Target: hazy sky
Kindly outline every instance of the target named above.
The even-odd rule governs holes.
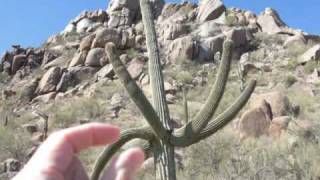
[[[24,46],[40,46],[49,36],[62,31],[69,21],[78,15],[81,11],[85,10],[106,9],[109,0],[0,0],[0,16],[2,23],[0,26],[0,55],[7,49],[10,49],[12,44],[20,44]],[[265,7],[271,7],[277,10],[280,14],[283,20],[290,26],[301,29],[307,32],[315,34],[320,34],[320,0],[246,0],[223,0],[227,7],[238,7],[259,13],[265,9]],[[173,0],[169,0],[166,2],[180,2]],[[197,0],[193,0],[193,2],[197,2]]]

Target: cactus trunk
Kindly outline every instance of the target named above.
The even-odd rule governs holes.
[[[143,22],[145,27],[146,41],[148,51],[149,63],[149,72],[150,80],[152,91],[152,95],[153,105],[164,127],[169,131],[171,131],[171,128],[169,124],[170,119],[169,112],[166,101],[166,94],[165,96],[163,77],[162,75],[160,58],[156,33],[154,24],[153,17],[149,0],[140,0],[140,5],[142,16]],[[155,161],[157,165],[157,179],[166,180],[176,180],[175,166],[174,155],[174,147],[167,142],[169,141],[160,139],[155,148]]]

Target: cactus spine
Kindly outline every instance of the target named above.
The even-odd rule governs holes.
[[[222,60],[219,69],[217,78],[212,88],[208,99],[197,115],[192,119],[186,118],[186,125],[178,129],[173,129],[169,124],[170,119],[168,107],[166,102],[163,79],[161,68],[157,38],[149,0],[140,0],[140,4],[146,37],[149,60],[149,70],[150,82],[152,90],[152,103],[147,99],[143,92],[136,83],[130,76],[125,67],[121,62],[116,54],[116,49],[114,43],[107,43],[105,49],[113,66],[115,72],[128,92],[131,98],[135,103],[150,126],[139,128],[135,128],[123,131],[120,140],[114,144],[105,148],[98,158],[96,162],[95,166],[91,175],[91,180],[98,180],[101,173],[114,154],[126,143],[131,140],[137,138],[145,140],[148,142],[146,149],[152,150],[157,166],[157,179],[166,180],[176,180],[175,164],[174,157],[174,147],[186,147],[194,144],[210,136],[222,128],[233,119],[248,101],[255,88],[256,82],[255,80],[250,81],[247,86],[237,100],[221,114],[213,118],[215,112],[223,95],[229,73],[230,67],[233,42],[230,40],[225,40],[223,48]],[[186,117],[188,113],[186,106]]]

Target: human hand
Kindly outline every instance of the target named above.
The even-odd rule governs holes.
[[[110,125],[95,123],[84,125],[78,127],[70,128],[54,133],[42,144],[34,155],[18,175],[12,179],[15,180],[33,179],[38,180],[87,180],[89,179],[82,164],[77,156],[77,153],[90,147],[102,145],[111,144],[118,140],[120,132],[118,128]],[[103,178],[103,180],[131,180],[144,161],[144,153],[138,149],[132,149],[123,153],[116,159],[114,159]]]

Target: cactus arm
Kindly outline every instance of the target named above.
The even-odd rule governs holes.
[[[147,141],[145,142],[139,146],[144,152],[145,156],[145,159],[147,159],[151,157],[152,157],[152,144],[149,140],[149,142]]]
[[[208,98],[206,102],[202,108],[196,115],[194,119],[187,124],[186,130],[186,134],[187,136],[191,135],[191,137],[198,134],[204,128],[205,128],[208,123],[211,119],[215,112],[224,93],[225,88],[230,69],[232,50],[233,42],[229,40],[225,40],[223,47],[222,61],[221,62],[218,73],[217,78],[212,88]]]
[[[216,80],[210,92],[210,94],[206,102],[202,108],[197,114],[194,119],[187,124],[181,128],[175,131],[173,137],[171,137],[171,140],[174,139],[175,144],[177,140],[180,141],[178,144],[189,144],[190,139],[197,137],[201,130],[205,128],[211,119],[215,112],[224,93],[225,88],[228,76],[230,70],[231,58],[233,42],[230,40],[225,40],[223,51],[222,60],[219,69],[218,75]]]
[[[146,44],[148,52],[149,62],[149,69],[150,83],[152,90],[152,95],[153,105],[158,114],[159,118],[165,129],[171,132],[172,128],[169,123],[170,119],[168,107],[166,103],[166,97],[164,89],[163,75],[162,75],[160,58],[158,45],[155,27],[154,23],[154,19],[151,11],[150,0],[140,0],[140,6],[142,17],[143,23],[145,28],[146,40]],[[161,180],[176,180],[176,175],[174,153],[174,147],[169,144],[168,141],[170,139],[170,135],[168,138],[169,139],[161,138],[159,144],[161,145],[154,148],[161,150],[154,154],[157,162],[157,177],[160,177]]]
[[[222,128],[232,120],[240,111],[246,104],[250,98],[256,86],[256,80],[251,80],[238,99],[227,109],[208,124],[206,128],[202,130],[198,137],[194,141],[197,142],[210,136]]]
[[[153,108],[149,101],[145,96],[141,89],[131,77],[126,68],[122,63],[119,58],[115,53],[115,45],[112,43],[108,43],[105,48],[108,56],[113,66],[113,68],[115,72],[121,81],[133,101],[137,106],[149,124],[156,135],[160,138],[167,138],[169,135],[166,130],[161,123],[157,114]]]
[[[90,177],[90,180],[98,180],[106,165],[111,159],[115,153],[116,154],[119,151],[122,146],[131,140],[138,138],[142,139],[149,140],[153,139],[154,134],[150,128],[133,128],[135,129],[130,129],[122,132],[119,140],[115,143],[105,148],[99,156],[96,162],[95,163],[92,173]]]
[[[184,147],[189,146],[202,140],[210,136],[222,128],[232,120],[246,104],[250,98],[254,90],[256,85],[256,81],[255,80],[251,80],[248,85],[244,90],[242,93],[232,105],[221,114],[213,120],[208,123],[207,127],[202,130],[199,135],[190,139],[189,138],[185,138],[181,132],[177,131],[174,132],[170,140],[170,143],[174,144],[175,146]]]

